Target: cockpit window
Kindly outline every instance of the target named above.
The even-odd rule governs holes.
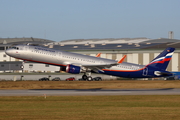
[[[12,49],[16,49],[19,50],[19,47],[12,47]]]

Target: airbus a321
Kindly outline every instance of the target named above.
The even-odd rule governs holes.
[[[147,65],[141,65],[125,62],[123,62],[126,56],[125,56],[120,60],[118,61],[109,59],[101,58],[99,53],[96,57],[85,55],[69,52],[58,50],[43,47],[39,46],[27,45],[17,45],[5,50],[6,54],[12,57],[23,60],[53,65],[58,66],[60,66],[60,70],[69,73],[75,74],[84,73],[82,77],[83,80],[92,80],[91,73],[97,73],[115,76],[121,77],[132,78],[144,78],[165,77],[170,76],[173,74],[171,72],[167,71],[166,70],[167,67],[175,49],[173,48],[168,48],[166,49],[155,58]]]

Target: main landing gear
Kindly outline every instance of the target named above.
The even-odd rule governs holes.
[[[91,76],[91,73],[86,73],[88,74],[84,73],[84,75],[82,77],[83,80],[92,81],[93,80]]]

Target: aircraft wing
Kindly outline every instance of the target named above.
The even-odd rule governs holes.
[[[98,73],[98,71],[104,72],[103,71],[102,69],[107,68],[109,68],[116,65],[121,64],[119,63],[105,64],[98,65],[92,64],[81,64],[77,63],[79,64],[75,63],[70,63],[73,65],[77,66],[81,66],[83,68],[91,70],[97,73]]]
[[[94,65],[83,65],[84,67],[89,68],[95,72],[101,71],[104,72],[102,69],[107,68],[111,68],[109,67],[115,66],[122,63],[126,57],[126,55],[124,55],[123,58],[122,58],[118,61],[114,63],[108,64]]]
[[[88,68],[97,73],[99,72],[97,71],[102,71],[103,72],[102,68],[103,69],[106,68],[110,68],[110,67],[120,64],[118,63],[114,63],[112,64],[108,64],[94,65],[95,64],[91,65],[90,64],[88,65],[82,65],[83,67]]]
[[[111,68],[109,67],[115,66],[122,63],[126,57],[126,55],[124,55],[123,58],[116,62],[109,64],[100,64],[102,65],[89,64],[85,65],[87,64],[79,64],[73,63],[71,64],[76,65],[84,67],[87,69],[87,68],[97,73],[99,72],[97,71],[105,72],[101,69],[107,68]]]
[[[89,67],[87,68],[92,67],[97,67],[102,69],[105,68],[109,68],[113,66],[120,64],[118,63],[114,63],[112,64],[106,64],[96,65],[92,64],[91,66],[91,64],[85,65],[81,65],[84,67]]]

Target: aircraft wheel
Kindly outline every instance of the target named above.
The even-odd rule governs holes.
[[[87,75],[83,75],[82,78],[83,80],[87,80],[88,79]]]
[[[88,77],[87,78],[88,81],[92,81],[92,77],[90,76]]]
[[[25,67],[22,65],[19,67],[22,69]]]

